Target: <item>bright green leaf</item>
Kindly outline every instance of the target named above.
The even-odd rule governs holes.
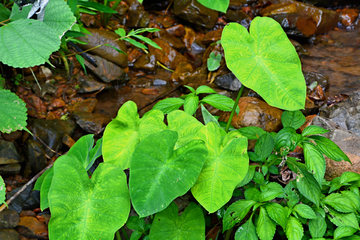
[[[125,29],[121,28],[118,28],[118,29],[114,31],[114,32],[120,36],[121,37],[122,37],[126,36],[126,32]]]
[[[327,227],[325,219],[321,217],[317,218],[319,219],[310,219],[309,222],[309,227],[310,233],[313,239],[314,238],[319,238],[323,237],[326,231]]]
[[[302,131],[302,136],[305,136],[319,134],[323,134],[329,132],[329,130],[327,130],[318,126],[315,125],[311,125],[307,127]]]
[[[347,156],[336,144],[326,137],[320,136],[314,135],[316,136],[310,136],[309,138],[315,141],[316,145],[316,146],[320,151],[331,159],[336,161],[340,161],[344,160],[350,163],[352,163],[351,162]]]
[[[192,202],[179,217],[177,205],[173,202],[163,211],[155,215],[152,226],[150,230],[150,240],[162,240],[166,239],[177,240],[201,240],[205,239],[205,221],[202,209],[199,206]]]
[[[207,67],[209,71],[213,71],[217,70],[220,66],[221,58],[221,54],[215,55],[215,53],[213,52],[211,52],[208,59],[207,60]]]
[[[235,101],[230,98],[226,96],[218,94],[212,94],[203,98],[200,102],[209,104],[210,105],[220,110],[225,111],[232,111],[232,109],[234,105]],[[239,108],[237,105],[236,110],[237,115],[239,112]]]
[[[359,181],[360,179],[360,174],[353,172],[345,172],[340,176],[340,180],[339,184],[343,185],[344,184],[355,181]]]
[[[197,1],[206,7],[217,11],[219,11],[225,13],[226,13],[227,9],[229,5],[230,0],[199,0]]]
[[[337,228],[336,228],[334,232],[334,239],[339,239],[345,237],[351,236],[356,232],[359,230],[351,227],[343,226]]]
[[[297,129],[301,127],[305,122],[306,121],[305,117],[301,111],[285,111],[281,116],[281,120],[284,128],[285,127],[291,127],[295,129]]]
[[[238,200],[238,201],[230,205],[228,209],[226,211],[223,220],[223,232],[233,227],[235,224],[240,223],[243,218],[247,215],[251,208],[256,202],[257,201],[251,200]]]
[[[262,135],[266,133],[266,131],[261,128],[252,126],[248,127],[243,127],[238,130],[239,132],[250,140],[255,140],[259,139]]]
[[[287,221],[286,231],[285,232],[288,239],[295,240],[301,240],[304,234],[303,226],[302,225],[295,217],[291,216],[290,216]]]
[[[203,104],[199,104],[201,105],[201,110],[203,118],[205,125],[209,123],[210,122],[214,122],[219,128],[220,126],[217,118],[210,113],[204,106]]]
[[[326,162],[324,157],[322,153],[318,150],[316,146],[309,142],[303,142],[303,147],[305,162],[305,164],[308,170],[312,173],[319,184],[321,186],[323,178],[324,178],[325,174],[326,166]]]
[[[217,92],[210,87],[205,85],[203,85],[199,86],[196,90],[196,95],[197,95],[205,93],[212,93],[217,94]]]
[[[265,17],[256,17],[252,22],[250,26],[250,35],[246,28],[237,23],[229,23],[224,29],[222,34],[221,43],[224,49],[226,62],[228,67],[245,86],[255,91],[263,97],[266,102],[273,106],[290,111],[295,110],[303,109],[305,105],[306,87],[299,57],[294,47],[278,22],[273,19]]]
[[[167,98],[158,102],[154,105],[153,109],[157,109],[161,111],[165,114],[167,114],[175,110],[177,110],[184,104],[184,100],[179,98]]]
[[[0,205],[4,203],[6,203],[6,189],[4,181],[2,177],[1,176],[0,174]]]
[[[136,47],[140,48],[141,49],[148,49],[145,45],[132,39],[128,37],[126,37],[122,39],[128,42]]]
[[[356,215],[353,213],[340,213],[330,208],[328,208],[329,210],[328,219],[334,224],[339,227],[344,226],[355,228],[359,230],[359,226]]]
[[[276,229],[276,224],[269,218],[265,209],[266,208],[260,207],[260,213],[257,221],[256,230],[258,235],[261,240],[272,240],[274,236]]]
[[[253,179],[255,172],[256,167],[255,165],[251,165],[250,164],[249,169],[245,177],[237,186],[237,188],[241,187],[247,184]]]
[[[284,191],[281,185],[275,182],[271,182],[269,183],[261,186],[261,193],[259,197],[259,202],[264,202],[272,200],[277,197],[283,196]]]
[[[165,130],[164,131],[150,135],[141,142],[136,148],[132,156],[131,162],[129,187],[133,206],[141,218],[161,211],[167,207],[175,198],[184,194],[192,187],[197,179],[204,164],[207,154],[206,148],[201,140],[194,140],[181,147],[174,151],[174,147],[179,135],[175,131]]]
[[[198,107],[199,101],[199,97],[191,94],[190,94],[185,98],[184,103],[184,111],[190,115],[194,115]]]
[[[313,209],[309,206],[305,204],[297,204],[293,209],[293,211],[297,212],[301,217],[308,219],[316,219],[318,218]]]
[[[148,38],[141,35],[133,35],[133,37],[140,39],[142,41],[143,41],[149,45],[155,48],[162,50],[162,48],[155,43],[155,42]]]
[[[251,218],[248,220],[236,230],[235,236],[235,240],[258,240],[257,233],[256,235],[256,230]]]
[[[351,204],[351,200],[354,200],[348,198],[342,194],[338,193],[333,193],[327,196],[326,196],[322,203],[324,203],[332,207],[336,210],[340,212],[345,213],[356,212],[357,209],[356,206],[359,206],[360,203],[358,203],[354,206],[355,205]]]
[[[54,173],[53,168],[50,168],[48,173],[44,178],[43,182],[41,186],[40,193],[40,209],[43,211],[47,208],[49,207],[49,191],[51,186]]]
[[[285,230],[286,225],[287,215],[286,211],[284,208],[284,207],[277,203],[273,202],[268,202],[267,204],[266,202],[265,208],[270,218],[276,222],[278,224]]]

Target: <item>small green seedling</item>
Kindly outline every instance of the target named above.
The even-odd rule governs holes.
[[[221,58],[221,54],[215,55],[215,53],[213,52],[211,52],[208,59],[207,60],[207,66],[209,71],[213,71],[217,70],[220,66]]]

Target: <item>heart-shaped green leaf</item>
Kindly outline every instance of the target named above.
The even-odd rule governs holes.
[[[210,123],[202,128],[197,134],[200,139],[204,140],[209,153],[203,168],[198,179],[195,184],[191,189],[192,193],[196,199],[205,209],[211,213],[216,211],[226,203],[229,201],[235,188],[245,177],[248,169],[249,161],[247,153],[247,138],[243,137],[235,138],[233,139],[223,146],[221,140],[225,134],[224,130],[220,129],[215,123],[210,122]]]
[[[165,210],[156,214],[152,225],[150,231],[150,240],[162,240],[166,239],[177,240],[201,240],[205,239],[205,221],[204,216],[202,210],[199,206],[192,202],[179,217],[177,205],[173,201]]]
[[[87,172],[79,161],[73,155],[65,155],[56,161],[53,168],[54,174],[51,187],[49,193],[49,202],[51,213],[51,218],[49,224],[49,235],[50,239],[64,240],[73,239],[96,240],[110,240],[114,238],[114,233],[126,223],[130,210],[130,200],[127,185],[126,175],[121,169],[109,163],[101,163],[95,171],[90,180]]]
[[[163,113],[158,110],[153,110],[149,112],[140,119],[137,111],[137,107],[135,103],[131,101],[127,101],[118,111],[117,117],[110,122],[104,131],[102,152],[103,152],[104,161],[112,163],[123,169],[129,168],[132,154],[135,148],[142,139],[149,135],[163,130],[167,128],[163,121],[164,117]]]
[[[295,49],[287,37],[280,24],[271,18],[263,17],[256,17],[252,22],[250,28],[250,35],[246,28],[237,23],[229,23],[224,29],[222,34],[221,43],[224,49],[226,62],[228,67],[245,86],[255,91],[263,97],[268,104],[286,110],[296,110],[303,109],[305,105],[306,87],[304,77],[302,73],[300,60]]]
[[[133,206],[141,218],[158,212],[166,208],[175,198],[184,194],[192,187],[197,179],[205,161],[207,155],[207,151],[204,144],[201,140],[194,140],[179,148],[174,151],[174,147],[179,135],[175,131],[166,130],[150,135],[139,144],[136,148],[131,159],[130,176],[130,192]]]
[[[230,0],[199,0],[197,1],[206,7],[217,11],[219,11],[225,13],[229,5]]]

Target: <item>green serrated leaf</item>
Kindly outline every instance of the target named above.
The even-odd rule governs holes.
[[[225,111],[232,111],[232,109],[234,105],[234,100],[226,96],[218,94],[212,94],[203,98],[200,102],[209,104],[210,105],[220,110]],[[237,115],[239,112],[239,108],[237,105],[236,111]]]
[[[272,240],[274,236],[276,229],[276,225],[268,216],[266,211],[264,207],[260,207],[260,213],[257,221],[256,230],[258,235],[261,240]]]
[[[339,184],[343,185],[344,184],[355,181],[359,181],[360,179],[360,174],[353,172],[344,172],[340,177],[340,179]]]
[[[356,232],[359,230],[351,227],[343,226],[342,226],[337,228],[336,228],[334,232],[334,238],[335,240],[338,239],[346,237],[351,236]]]
[[[267,202],[265,206],[267,212],[270,218],[276,222],[278,224],[285,230],[286,226],[287,214],[285,209],[280,204],[273,202]]]
[[[235,236],[235,240],[258,240],[257,233],[256,235],[256,230],[251,218],[247,221],[236,230]]]
[[[266,131],[261,128],[252,126],[248,127],[245,127],[238,129],[239,132],[250,140],[255,140],[259,139],[262,135],[266,133]]]
[[[295,129],[297,129],[301,127],[305,122],[306,121],[305,117],[301,111],[284,111],[281,117],[281,120],[284,128],[287,127],[291,127]]]
[[[295,240],[301,240],[304,234],[304,230],[302,225],[295,217],[291,216],[290,216],[287,221],[286,230],[285,232],[288,239]]]
[[[307,127],[302,131],[302,136],[305,136],[319,134],[323,134],[329,132],[329,130],[327,130],[318,126],[315,125],[311,125]]]
[[[0,131],[4,133],[10,133],[14,131],[21,130],[25,130],[29,132],[26,128],[27,122],[26,123],[27,117],[27,111],[26,104],[16,94],[4,89],[0,89]]]
[[[275,145],[274,143],[274,139],[272,137],[269,133],[266,133],[262,135],[256,143],[254,148],[255,152],[259,157],[266,158],[271,155]]]
[[[253,200],[257,202],[259,202],[259,197],[261,193],[258,189],[253,187],[250,187],[246,189],[244,193],[245,199],[249,200]]]
[[[286,127],[282,129],[281,129],[276,136],[275,141],[275,150],[279,152],[281,156],[284,156],[295,149],[297,145],[301,140],[301,138],[302,138],[300,134],[297,134],[295,129],[291,127]]]
[[[86,1],[78,0],[78,5],[81,5],[85,7],[92,8],[98,11],[106,13],[117,13],[116,11],[109,7],[105,5],[95,2]]]
[[[251,208],[256,202],[257,201],[251,200],[238,200],[238,201],[230,205],[228,209],[226,211],[223,220],[223,232],[233,227],[235,224],[240,223],[243,218],[247,215]]]
[[[184,103],[184,111],[190,115],[194,115],[198,107],[199,101],[199,97],[195,95],[190,94],[185,98]]]
[[[326,196],[322,203],[324,203],[330,206],[336,210],[340,212],[345,213],[356,212],[357,208],[356,206],[359,206],[360,203],[358,203],[354,206],[350,201],[354,199],[350,199],[344,195],[339,193],[333,193],[327,196]]]
[[[284,191],[281,185],[275,182],[271,182],[269,183],[261,186],[261,193],[259,197],[259,202],[264,202],[269,201],[277,197],[283,196]]]
[[[336,211],[329,207],[328,209],[329,209],[328,219],[334,224],[339,227],[344,226],[351,227],[359,230],[359,226],[357,218],[355,214],[353,213],[340,213]]]
[[[293,209],[293,211],[297,212],[301,217],[308,219],[316,219],[318,218],[313,209],[309,206],[305,204],[297,204]]]
[[[340,161],[344,160],[350,163],[352,163],[351,162],[347,156],[336,144],[326,137],[320,136],[314,135],[316,136],[310,136],[309,138],[315,141],[316,145],[316,146],[320,151],[331,159],[336,161]]]
[[[305,164],[308,170],[312,173],[319,184],[320,186],[322,185],[322,181],[325,175],[326,166],[326,162],[324,157],[322,153],[318,150],[316,146],[309,142],[303,142],[303,147],[305,162]]]
[[[278,22],[273,19],[265,17],[256,17],[250,24],[250,34],[246,28],[237,23],[231,23],[225,26],[221,39],[221,43],[224,49],[226,62],[228,67],[245,86],[255,91],[264,98],[266,102],[273,106],[290,111],[295,110],[303,109],[305,105],[306,89],[305,81],[301,68],[300,60],[296,51]]]
[[[192,202],[179,217],[178,211],[178,207],[173,201],[168,208],[163,211],[156,214],[154,218],[153,223],[150,230],[150,239],[153,240],[175,239],[180,240],[188,240],[192,239],[196,240],[205,239],[205,221],[204,216],[202,210],[199,206]]]
[[[205,93],[212,93],[217,94],[217,92],[210,87],[205,85],[203,85],[199,86],[196,90],[196,95],[197,95]]]
[[[327,225],[325,219],[321,217],[317,218],[319,219],[310,219],[309,222],[309,227],[310,233],[313,239],[314,238],[319,238],[323,237],[326,231],[327,227]]]
[[[1,176],[0,174],[0,205],[4,203],[6,204],[6,189],[4,181],[2,177]]]

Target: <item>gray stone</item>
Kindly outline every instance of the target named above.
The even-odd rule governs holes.
[[[242,84],[241,83],[236,77],[233,73],[229,73],[221,75],[215,77],[214,83],[220,87],[229,90],[234,91],[238,91],[241,87]]]
[[[23,205],[29,197],[31,192],[33,188],[33,184],[31,184],[21,193],[9,204],[9,209],[10,209],[19,213],[22,211],[23,207]],[[7,195],[8,198],[10,198],[17,192],[22,188],[20,187],[13,190],[9,193]]]
[[[19,163],[24,161],[24,159],[16,145],[15,142],[11,142],[3,140],[0,140],[0,164],[14,164]]]
[[[0,229],[8,229],[15,228],[18,224],[20,219],[19,215],[20,214],[15,211],[7,209],[6,209],[1,212],[0,213]],[[1,237],[0,239],[2,239]]]
[[[42,149],[41,144],[34,140],[30,140],[30,139],[26,141],[27,147],[27,154],[31,170],[32,174],[36,174],[46,167],[47,165],[47,160],[45,155],[45,151]]]
[[[345,101],[324,109],[319,115],[330,119],[343,128],[348,130],[354,133],[360,137],[360,90],[350,94],[348,99]]]
[[[0,175],[15,175],[19,173],[21,169],[21,165],[19,164],[8,164],[4,165],[0,165]]]

